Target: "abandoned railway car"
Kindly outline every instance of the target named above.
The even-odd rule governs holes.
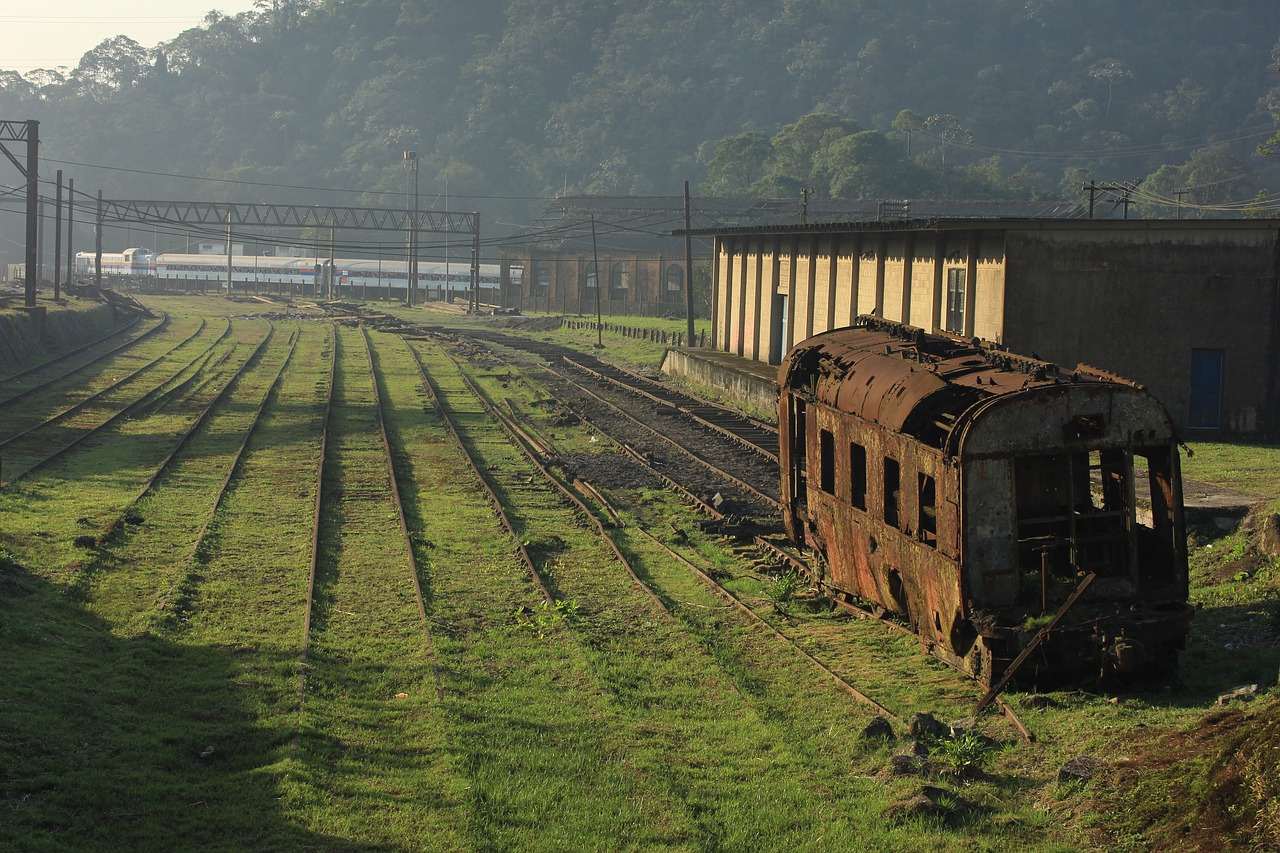
[[[1166,409],[1140,386],[1083,366],[1071,371],[972,341],[863,316],[852,327],[825,332],[794,346],[779,369],[782,514],[789,537],[823,554],[816,580],[835,597],[907,620],[929,650],[988,685],[1000,678],[1025,647],[1034,646],[1015,674],[1024,684],[1161,671],[1175,665],[1194,612],[1187,602],[1188,576],[1177,437]],[[1057,623],[1033,644],[1031,639],[1057,615]]]

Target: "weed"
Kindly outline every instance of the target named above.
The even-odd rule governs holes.
[[[1266,625],[1269,630],[1275,634],[1280,635],[1280,602],[1272,601],[1266,607],[1267,614],[1266,619]]]
[[[546,638],[558,625],[575,619],[577,612],[576,600],[560,600],[552,604],[545,601],[539,603],[535,608],[521,607],[515,611],[517,629],[532,632],[540,639]]]
[[[786,612],[787,608],[804,585],[803,579],[793,571],[785,571],[773,577],[763,590],[764,595],[770,600],[779,611]]]
[[[959,778],[970,778],[980,773],[991,759],[992,747],[990,742],[973,732],[961,731],[948,738],[940,739],[931,751],[931,758],[944,766],[949,774]]]

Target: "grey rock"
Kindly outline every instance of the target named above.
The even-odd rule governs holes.
[[[1082,755],[1070,760],[1060,767],[1057,777],[1059,786],[1075,781],[1089,782],[1101,770],[1105,767],[1105,762],[1093,756]]]
[[[892,726],[884,716],[876,715],[861,733],[864,740],[892,740],[895,736]]]
[[[1250,701],[1258,695],[1259,689],[1259,685],[1255,683],[1238,687],[1219,696],[1216,703],[1219,706],[1224,706],[1236,702]]]
[[[914,737],[946,738],[951,733],[948,727],[927,712],[922,712],[911,715],[907,722],[908,733]]]

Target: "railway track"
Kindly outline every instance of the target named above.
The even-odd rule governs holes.
[[[680,481],[683,486],[706,502],[714,502],[726,513],[753,518],[761,527],[781,529],[777,511],[776,466],[765,453],[744,453],[737,437],[730,438],[721,431],[711,431],[703,421],[671,406],[654,404],[623,389],[621,377],[635,376],[620,370],[607,381],[566,367],[558,370],[556,362],[540,358],[520,362],[523,370],[533,373],[554,399],[600,431],[612,437],[627,453],[641,456],[651,468],[665,476]],[[636,377],[639,386],[655,384]],[[678,395],[687,403],[688,395]]]
[[[586,518],[632,579],[636,586],[674,618],[674,613],[671,606],[650,583],[643,579],[634,564],[597,513],[607,513],[612,525],[622,526],[620,515],[590,482],[578,480],[569,485],[550,470],[546,443],[528,435],[524,429],[486,398],[478,386],[463,374],[464,382],[494,420],[502,426],[511,440],[540,472],[546,481],[565,497]],[[787,645],[790,651],[822,670],[844,693],[902,724],[904,719],[856,688],[845,678],[828,668],[714,581],[710,576],[656,538],[648,535],[650,540],[691,571],[711,591],[759,627]],[[593,499],[597,504],[596,510],[586,504]]]
[[[150,337],[163,331],[169,322],[168,316],[164,315],[139,336],[127,337],[128,333],[142,322],[142,315],[134,315],[128,323],[100,337],[39,364],[4,377],[0,381],[0,388],[10,395],[0,401],[0,407],[6,406],[80,371],[136,345]],[[39,375],[87,353],[91,357],[43,380]],[[93,355],[92,351],[118,338],[124,339],[112,346],[104,347],[102,352]]]
[[[549,368],[561,364],[618,390],[634,400],[643,400],[676,413],[710,431],[717,433],[773,463],[778,464],[778,433],[776,427],[728,407],[694,397],[670,386],[564,346],[495,332],[469,330],[465,333],[467,337],[535,354],[542,358]]]
[[[509,548],[525,569],[526,590],[508,590],[516,603],[533,596],[540,603],[516,608],[515,620],[564,654],[584,658],[591,674],[589,691],[606,704],[599,710],[581,710],[615,719],[600,726],[579,749],[591,753],[600,735],[630,755],[646,755],[637,768],[664,766],[666,773],[644,773],[627,784],[640,787],[628,799],[652,803],[676,822],[691,821],[694,832],[720,832],[725,815],[702,804],[715,775],[699,772],[689,778],[689,788],[653,786],[687,761],[686,739],[728,750],[756,736],[728,729],[740,726],[767,732],[771,742],[795,745],[773,755],[768,773],[804,766],[817,743],[808,728],[816,724],[848,729],[867,712],[861,705],[833,703],[841,722],[792,718],[788,704],[776,704],[783,691],[764,687],[768,684],[815,691],[831,690],[832,676],[798,654],[794,644],[782,641],[730,606],[676,561],[652,548],[641,560],[634,546],[613,536],[590,503],[588,483],[565,483],[527,446],[543,443],[522,424],[506,416],[491,395],[502,379],[477,373],[463,361],[449,361],[434,341],[413,341],[442,417],[453,424],[447,429],[471,460],[469,467],[499,509]],[[726,706],[750,709],[740,725],[722,711]],[[685,731],[667,731],[676,719]],[[795,783],[794,773],[780,788]]]
[[[39,412],[39,406],[29,404],[5,420],[15,430],[0,441],[0,453],[5,461],[5,483],[11,483],[63,456],[87,440],[102,433],[143,408],[187,389],[180,377],[193,375],[230,333],[231,325],[229,319],[215,339],[206,343],[204,347],[186,355],[179,354],[202,335],[206,327],[203,319],[195,331],[160,354],[144,362],[120,378],[110,379],[105,386],[67,406],[55,405],[53,413]],[[49,387],[45,391],[61,400],[67,392]]]
[[[361,788],[388,797],[405,797],[403,776],[409,768],[422,789],[407,796],[424,804],[423,815],[439,816],[427,807],[437,791],[453,786],[456,773],[450,762],[437,762],[432,753],[448,754],[445,726],[441,725],[440,688],[433,634],[419,576],[420,569],[405,513],[380,383],[367,331],[340,326],[336,329],[331,391],[317,481],[311,567],[297,689],[298,725],[290,750],[312,768],[322,789],[358,777]],[[439,832],[441,825],[423,823],[422,832]],[[398,763],[381,760],[388,754],[401,754]],[[376,840],[376,822],[366,827]]]
[[[721,520],[727,520],[723,505],[709,499],[704,487],[689,487],[690,476],[688,466],[664,464],[655,460],[655,454],[634,451],[632,433],[625,438],[603,425],[601,417],[584,414],[580,405],[573,408],[595,429],[628,452],[631,462],[644,467],[697,506],[703,512]],[[660,428],[628,412],[618,403],[605,399],[598,389],[593,389],[580,382],[557,374],[560,379],[572,386],[582,395],[593,399],[613,412],[616,419],[622,419],[651,433],[670,445],[679,447],[685,455],[720,475],[726,474],[706,460],[702,452],[683,447],[679,441],[666,436]],[[763,530],[753,530],[751,535],[756,545],[763,548],[781,563],[787,565],[811,578],[817,577],[802,556],[780,546],[766,516],[762,520],[758,510],[753,520],[765,521]],[[1029,742],[1034,739],[1033,734],[1006,703],[998,702],[997,708],[1022,739]],[[890,621],[882,620],[845,602],[837,602],[838,606],[855,616],[876,619],[879,623],[917,640],[914,634]],[[606,379],[598,377],[610,387],[620,387],[635,374],[619,371]],[[776,496],[762,494],[763,490],[754,488],[745,482],[734,483],[747,488],[756,498],[765,497],[769,503],[769,510],[776,508]],[[542,356],[562,348],[531,347],[517,347],[531,350]],[[517,437],[520,427],[512,424],[513,441],[520,441]],[[716,431],[723,437],[740,444],[738,436],[725,436],[722,431]],[[486,340],[490,341],[507,336],[485,335]],[[529,452],[536,452],[535,447],[543,442],[537,442],[527,448]],[[494,417],[506,417],[495,409]],[[769,474],[776,479],[776,467]],[[850,683],[844,689],[856,691]],[[876,705],[875,700],[867,697],[868,701]],[[653,384],[646,380],[642,380],[642,384]],[[559,400],[565,398],[558,392]]]

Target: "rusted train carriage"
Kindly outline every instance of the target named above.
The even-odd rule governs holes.
[[[826,556],[819,581],[835,596],[885,610],[907,620],[931,651],[990,685],[1035,635],[1083,585],[1085,589],[1016,673],[1023,680],[1149,671],[1174,666],[1194,612],[1187,604],[1188,578],[1177,439],[1166,409],[1140,386],[1082,366],[1074,372],[973,342],[863,316],[853,327],[820,334],[794,347],[779,370],[781,492],[787,534]]]

